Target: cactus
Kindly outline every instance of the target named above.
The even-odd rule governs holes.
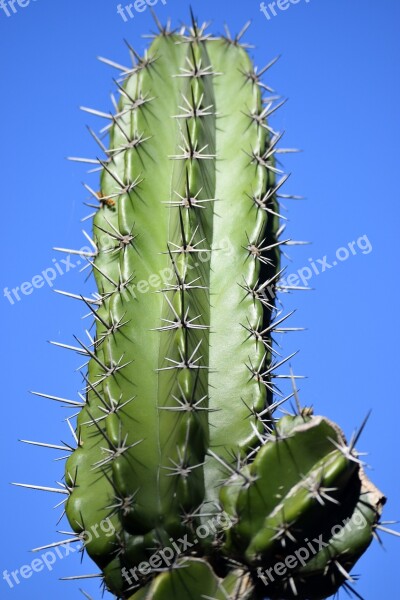
[[[213,37],[193,20],[192,26],[178,32],[161,27],[143,58],[129,46],[134,66],[126,68],[106,60],[121,71],[118,104],[105,129],[109,134],[109,148],[95,135],[106,157],[94,160],[102,174],[99,194],[89,188],[99,206],[94,216],[93,250],[87,253],[99,291],[95,298],[81,298],[97,324],[94,341],[79,342],[79,352],[89,359],[83,403],[70,403],[80,408],[75,431],[77,446],[68,458],[65,473],[66,514],[70,524],[101,571],[106,588],[118,598],[135,600],[283,598],[324,598],[351,584],[350,570],[371,541],[379,520],[384,498],[366,478],[353,441],[348,445],[337,426],[301,407],[294,416],[273,416],[285,399],[276,384],[286,377],[278,369],[293,357],[281,359],[273,347],[273,332],[289,331],[274,299],[281,288],[280,247],[295,243],[285,237],[280,222],[279,201],[286,178],[277,159],[280,137],[267,122],[276,107],[262,78],[274,61],[258,72],[241,40],[247,25],[237,37]],[[106,519],[111,521],[113,531],[86,539],[84,535]],[[274,570],[278,562],[285,563],[285,574],[279,577]]]

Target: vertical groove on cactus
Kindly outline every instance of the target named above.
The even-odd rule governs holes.
[[[275,382],[286,377],[276,371],[291,358],[279,356],[273,345],[273,332],[282,332],[285,318],[274,304],[281,274],[280,247],[291,242],[281,239],[279,196],[285,177],[276,158],[280,138],[267,121],[276,108],[262,79],[274,61],[258,72],[240,41],[248,26],[236,37],[213,38],[193,20],[192,26],[177,33],[162,27],[143,58],[129,47],[134,66],[126,69],[104,59],[123,73],[117,82],[120,98],[114,115],[87,110],[108,118],[109,148],[93,133],[106,156],[95,160],[101,171],[100,193],[87,188],[100,204],[94,217],[93,252],[86,253],[99,291],[95,300],[81,297],[95,321],[95,338],[87,343],[78,340],[79,352],[90,359],[84,379],[84,403],[62,401],[79,410],[76,429],[77,448],[68,456],[65,472],[66,516],[79,539],[108,519],[113,527],[85,542],[85,549],[101,570],[105,587],[121,600],[220,600],[324,598],[351,582],[349,571],[371,542],[385,498],[366,479],[353,442],[348,446],[338,427],[323,417],[314,417],[311,410],[298,408],[298,414],[275,419],[274,412],[285,399]],[[301,550],[305,543],[314,538],[323,540],[317,553],[289,565],[282,577],[265,582],[265,572]],[[339,529],[345,518],[354,522],[341,533]],[[162,554],[167,547],[172,553],[168,560]]]
[[[215,211],[212,263],[211,294],[210,379],[210,407],[216,411],[210,414],[210,447],[225,460],[232,462],[232,454],[244,456],[247,450],[258,442],[253,427],[261,428],[254,414],[263,410],[271,397],[272,387],[269,369],[271,361],[271,337],[259,335],[270,323],[272,306],[266,306],[261,299],[248,294],[248,289],[254,289],[262,276],[267,280],[278,272],[279,253],[275,245],[278,227],[277,219],[272,211],[274,202],[273,195],[263,211],[253,200],[265,198],[274,187],[274,165],[273,154],[265,165],[260,158],[268,151],[270,136],[266,127],[254,117],[262,114],[261,91],[257,80],[250,76],[254,73],[248,54],[241,48],[220,39],[210,44],[209,51],[212,63],[219,74],[214,83],[216,103],[218,112],[217,139],[217,186],[216,195],[219,201]],[[215,460],[210,462],[208,490],[212,495],[216,487],[211,483],[221,477],[220,465]]]

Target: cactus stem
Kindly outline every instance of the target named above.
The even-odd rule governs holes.
[[[297,352],[285,357],[274,337],[300,328],[286,327],[287,318],[276,298],[277,293],[310,288],[284,284],[280,260],[289,246],[307,243],[294,241],[285,234],[286,209],[278,198],[299,198],[279,192],[289,176],[281,170],[280,155],[299,151],[294,148],[277,148],[285,132],[275,131],[267,122],[286,101],[263,81],[279,56],[260,69],[254,66],[242,40],[250,24],[246,23],[234,38],[227,26],[224,37],[214,38],[191,12],[191,25],[169,39],[173,32],[152,13],[160,35],[142,56],[126,41],[130,67],[100,56],[100,61],[117,70],[110,112],[81,107],[85,112],[103,119],[99,133],[87,128],[96,145],[93,157],[72,156],[68,159],[89,165],[90,172],[101,171],[99,191],[84,183],[86,204],[94,215],[93,239],[85,232],[87,251],[58,247],[54,250],[81,257],[87,276],[94,275],[98,291],[89,298],[67,292],[56,292],[82,301],[92,322],[83,341],[51,344],[73,351],[88,361],[77,402],[37,393],[80,411],[66,420],[74,440],[52,444],[27,440],[21,442],[68,453],[64,482],[58,488],[20,484],[15,485],[61,494],[72,532],[57,532],[71,539],[43,546],[35,551],[80,541],[103,573],[63,578],[69,580],[99,577],[104,587],[122,600],[173,598],[242,600],[265,595],[256,575],[258,565],[268,566],[293,551],[298,539],[312,539],[321,526],[325,545],[307,564],[288,569],[286,577],[269,582],[271,598],[329,597],[345,581],[345,591],[353,580],[348,573],[374,536],[389,528],[379,521],[384,498],[365,478],[355,446],[366,423],[347,443],[337,426],[301,407],[295,385],[300,376],[280,373]],[[182,549],[167,568],[152,568],[133,584],[125,576],[129,568],[146,560],[153,547],[160,550],[174,540],[193,540],[205,518],[228,515],[231,520],[229,528],[220,527]],[[362,512],[367,526],[357,531],[346,528],[342,536],[330,534],[332,523]],[[112,518],[113,530],[87,540],[84,533],[107,517]],[[282,379],[291,379],[294,393],[285,396],[279,388]],[[135,295],[132,282],[145,282],[148,295]],[[294,396],[296,403],[291,415],[280,407]],[[274,418],[278,408],[287,416]],[[224,241],[230,240],[229,258]]]

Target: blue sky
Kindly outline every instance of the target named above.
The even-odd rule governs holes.
[[[293,172],[285,191],[306,196],[306,201],[288,201],[290,220],[287,233],[295,239],[310,240],[312,245],[292,249],[288,272],[308,277],[313,263],[319,270],[308,283],[316,289],[283,296],[286,310],[297,309],[291,325],[308,329],[279,340],[287,352],[302,349],[292,363],[296,372],[308,376],[300,385],[302,402],[339,422],[349,437],[372,407],[372,416],[358,446],[368,451],[373,480],[389,497],[385,519],[400,517],[400,492],[396,464],[400,407],[397,388],[399,323],[397,266],[399,217],[398,160],[400,87],[398,75],[400,6],[396,0],[302,0],[266,18],[255,1],[193,0],[192,5],[199,18],[212,21],[214,31],[219,32],[226,21],[235,33],[249,18],[253,23],[245,39],[257,46],[251,52],[261,67],[279,53],[283,56],[270,73],[269,84],[290,101],[274,116],[274,129],[286,130],[285,145],[300,147],[303,153],[285,159],[286,170]],[[19,301],[12,296],[13,303],[4,296],[4,288],[16,288],[52,267],[58,274],[51,286],[78,292],[93,290],[76,267],[69,269],[53,246],[80,247],[86,244],[80,229],[90,230],[89,222],[82,225],[85,169],[63,160],[67,155],[90,155],[95,147],[83,126],[99,124],[77,109],[81,104],[109,111],[114,72],[95,60],[99,54],[123,63],[128,59],[123,37],[142,51],[146,45],[140,36],[154,27],[148,9],[124,21],[113,0],[22,0],[15,13],[0,10],[2,144],[0,158],[3,173],[0,300],[4,335],[1,450],[2,462],[0,500],[3,510],[3,549],[0,567],[0,597],[9,600],[32,598],[82,599],[79,586],[100,599],[97,582],[59,582],[58,577],[97,571],[87,559],[81,567],[77,552],[58,560],[51,571],[46,568],[11,588],[1,577],[3,570],[13,571],[31,563],[35,557],[28,550],[59,539],[55,533],[58,512],[50,509],[60,498],[10,487],[10,480],[53,485],[62,475],[62,463],[52,461],[52,452],[19,444],[17,438],[72,442],[64,421],[69,412],[52,402],[29,395],[31,389],[74,399],[80,384],[79,358],[48,344],[47,339],[73,343],[72,334],[84,330],[80,304],[54,294],[49,284],[36,288],[26,285]],[[354,571],[362,576],[356,590],[368,600],[396,594],[399,540],[384,535],[385,551],[376,542]],[[155,9],[161,21],[171,16],[176,24],[188,20],[189,4],[176,0],[159,1]]]

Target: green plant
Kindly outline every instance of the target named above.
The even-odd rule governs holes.
[[[260,80],[271,64],[257,72],[239,36],[212,37],[193,20],[192,27],[177,33],[162,27],[143,58],[130,47],[133,67],[121,68],[120,100],[108,127],[109,149],[96,137],[106,156],[96,160],[101,170],[101,192],[94,195],[99,204],[94,219],[94,251],[87,253],[98,286],[98,298],[82,298],[96,321],[94,343],[79,342],[79,352],[89,358],[84,401],[76,422],[77,447],[67,460],[65,473],[66,513],[70,524],[102,572],[105,585],[116,597],[131,600],[283,598],[325,598],[350,581],[349,571],[370,543],[385,499],[366,479],[353,442],[348,445],[337,426],[298,405],[297,414],[276,419],[274,413],[287,398],[281,397],[275,381],[286,377],[278,369],[292,358],[280,359],[273,347],[273,332],[289,331],[274,301],[281,288],[280,247],[294,243],[283,236],[279,212],[280,191],[285,179],[277,160],[279,136],[267,123],[276,106],[261,97],[269,88]],[[85,533],[110,518],[115,533],[85,539]],[[151,557],[171,547],[177,552],[167,565]],[[291,563],[280,577],[272,568],[286,560]]]

